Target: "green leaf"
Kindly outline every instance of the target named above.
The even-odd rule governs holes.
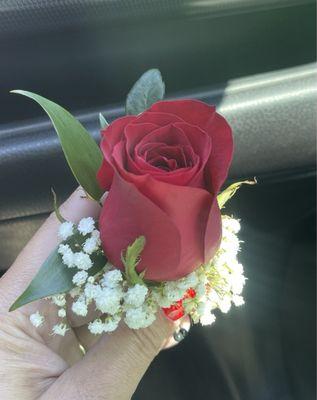
[[[57,197],[55,192],[53,188],[51,188],[51,190],[53,197],[53,206],[55,214],[57,218],[61,223],[66,222],[66,221],[61,214],[59,208],[57,204]]]
[[[126,114],[136,115],[142,112],[147,109],[153,104],[158,101],[164,99],[165,89],[165,85],[162,79],[161,72],[157,69],[150,69],[144,73],[134,85],[128,94],[126,101]]]
[[[107,121],[103,115],[101,114],[103,113],[99,113],[99,117],[100,125],[101,129],[104,129],[109,126],[109,125]]]
[[[64,154],[74,176],[79,183],[90,197],[98,201],[102,195],[102,191],[99,186],[96,177],[97,172],[102,162],[102,154],[98,146],[94,140],[82,125],[70,113],[60,106],[53,102],[43,97],[33,93],[21,90],[15,90],[11,93],[17,93],[35,100],[44,110],[48,114],[59,137]]]
[[[253,185],[257,183],[255,177],[253,181],[249,181],[247,180],[234,183],[227,188],[218,195],[217,198],[220,209],[224,207],[225,203],[232,197],[233,197],[237,190],[244,184]]]
[[[143,279],[144,274],[141,273],[140,276],[136,271],[136,267],[140,260],[140,255],[144,248],[146,242],[144,236],[140,236],[134,241],[132,245],[129,245],[123,256],[122,254],[122,261],[125,267],[126,276],[129,282],[132,284],[140,283],[138,284],[144,284]]]
[[[74,286],[72,279],[76,272],[78,272],[77,268],[67,268],[62,262],[61,256],[58,252],[58,248],[56,248],[49,256],[43,264],[40,269],[27,288],[17,300],[12,305],[9,311],[13,311],[29,303],[52,295],[69,292]],[[88,270],[89,275],[92,276],[99,272],[105,265],[107,261],[104,255],[99,254],[93,261],[93,267]]]

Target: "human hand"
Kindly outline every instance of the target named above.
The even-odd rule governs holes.
[[[185,327],[189,326],[189,320],[173,323],[167,320],[163,315],[159,315],[156,321],[146,329],[132,330],[122,325],[113,333],[100,336],[91,335],[86,326],[94,317],[94,309],[85,318],[76,316],[70,312],[68,316],[71,328],[64,337],[51,335],[51,330],[57,321],[55,306],[46,301],[35,302],[11,313],[8,310],[13,301],[21,294],[54,247],[58,244],[57,234],[59,222],[53,213],[41,227],[19,255],[11,267],[0,281],[0,398],[4,400],[39,400],[61,399],[65,400],[130,399],[143,375],[153,359],[161,349],[174,345],[173,334],[180,324]],[[77,223],[83,217],[91,216],[97,219],[100,209],[98,204],[86,198],[82,190],[78,188],[61,207],[61,213],[67,219]],[[30,323],[29,316],[37,310],[45,316],[46,322],[42,327],[36,328]]]

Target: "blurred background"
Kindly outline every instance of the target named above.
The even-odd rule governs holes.
[[[101,110],[109,121],[122,115],[125,96],[136,79],[148,68],[160,68],[166,84],[168,97],[191,97],[215,104],[233,127],[236,151],[228,181],[257,176],[258,186],[242,188],[227,208],[227,212],[242,219],[242,238],[244,242],[240,257],[248,278],[245,291],[246,306],[218,316],[216,324],[209,328],[194,327],[184,342],[176,348],[160,354],[147,373],[134,396],[135,400],[151,399],[182,400],[201,398],[228,400],[303,400],[315,398],[315,319],[316,159],[316,6],[313,0],[69,0],[0,0],[0,7],[0,271],[4,272],[52,209],[50,186],[54,187],[61,200],[67,197],[76,186],[64,160],[56,135],[42,110],[28,99],[8,94],[11,89],[23,89],[38,93],[62,105],[77,116],[98,141],[98,114]]]

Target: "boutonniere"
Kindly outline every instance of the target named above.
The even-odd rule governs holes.
[[[242,290],[246,280],[243,269],[237,258],[240,247],[238,235],[240,224],[238,220],[222,212],[225,204],[243,183],[255,183],[251,181],[238,182],[221,191],[229,170],[233,153],[232,131],[224,117],[218,114],[214,106],[192,99],[163,100],[165,89],[160,72],[154,69],[146,72],[133,86],[126,99],[126,115],[109,123],[100,113],[101,135],[100,149],[83,125],[62,107],[36,94],[20,90],[13,91],[35,100],[48,114],[58,135],[65,157],[74,176],[90,198],[102,204],[100,219],[96,221],[89,217],[83,219],[77,224],[65,220],[58,208],[56,196],[54,192],[54,209],[61,223],[59,230],[60,243],[44,263],[28,287],[11,307],[11,311],[40,298],[45,298],[57,305],[60,323],[54,326],[53,333],[63,335],[68,331],[66,296],[72,299],[71,312],[84,317],[91,303],[101,315],[89,324],[89,331],[95,334],[114,331],[122,320],[132,329],[144,328],[152,324],[160,308],[171,321],[189,315],[193,322],[208,325],[215,321],[217,309],[227,313],[232,305],[239,306],[243,304]],[[29,317],[34,326],[40,326],[45,318],[37,312]]]

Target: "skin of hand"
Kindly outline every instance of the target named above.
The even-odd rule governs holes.
[[[57,232],[60,222],[52,213],[19,255],[11,267],[0,280],[0,399],[5,400],[67,400],[103,400],[130,399],[147,368],[161,349],[174,345],[173,332],[181,325],[188,328],[190,322],[186,319],[173,323],[160,313],[155,322],[147,329],[131,330],[123,324],[113,333],[97,336],[90,334],[86,326],[95,316],[95,310],[91,309],[86,317],[78,317],[68,311],[71,328],[64,337],[51,334],[51,329],[58,319],[56,306],[47,301],[37,301],[10,313],[7,311],[14,301],[25,289],[49,254],[58,244]],[[91,216],[97,220],[101,206],[86,197],[83,191],[79,187],[60,208],[62,214],[67,220],[78,222],[81,218]],[[34,328],[28,317],[38,310],[45,318],[45,324],[39,328]],[[84,347],[86,353],[81,352],[80,345]]]

